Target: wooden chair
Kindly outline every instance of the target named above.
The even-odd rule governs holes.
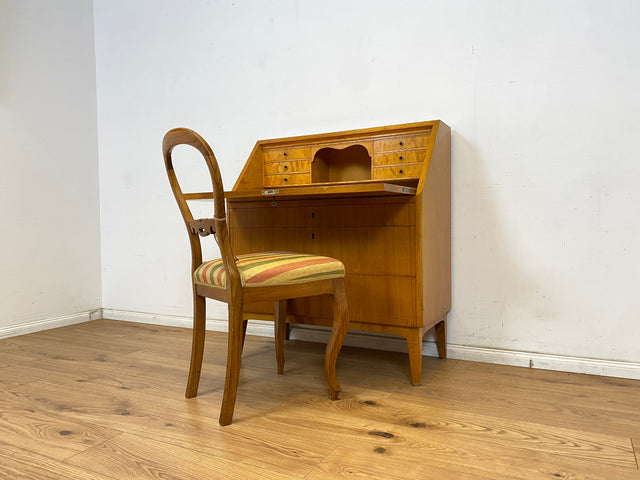
[[[333,299],[334,322],[325,353],[324,367],[331,399],[335,401],[341,388],[337,381],[335,370],[337,357],[348,328],[348,313],[344,285],[344,265],[334,258],[294,253],[270,252],[233,256],[227,223],[223,184],[214,152],[203,138],[189,129],[177,128],[166,133],[163,140],[163,153],[170,184],[187,228],[192,254],[192,277],[194,309],[191,361],[185,396],[189,399],[197,394],[204,347],[206,314],[205,297],[228,303],[229,325],[226,376],[219,423],[227,426],[232,420],[237,391],[242,353],[247,323],[243,315],[243,306],[249,302],[274,301],[275,345],[278,373],[282,374],[284,366],[284,340],[286,327],[287,299],[319,295],[330,295]],[[194,219],[173,168],[172,151],[177,145],[189,145],[196,148],[204,157],[211,177],[214,205],[213,218]],[[200,238],[213,234],[221,252],[221,259],[203,262]]]

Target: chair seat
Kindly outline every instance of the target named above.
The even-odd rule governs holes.
[[[344,265],[338,260],[329,257],[306,254],[283,252],[264,252],[244,255],[238,255],[236,263],[241,277],[241,283],[243,287],[256,287],[294,284],[312,281],[344,277]],[[194,283],[226,289],[227,274],[222,259],[215,259],[202,264],[194,271]]]

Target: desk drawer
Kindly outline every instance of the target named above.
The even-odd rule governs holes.
[[[378,139],[373,142],[374,152],[394,151],[401,150],[421,148],[426,148],[429,142],[429,137],[428,133],[419,133],[421,134],[405,135],[399,135]]]
[[[310,162],[307,160],[303,160],[299,161],[277,162],[269,162],[264,164],[264,175],[282,174],[298,172],[306,173],[310,172]]]
[[[311,173],[294,173],[290,174],[264,175],[264,186],[267,187],[276,186],[299,185],[311,184]]]
[[[415,150],[403,151],[388,153],[374,154],[372,163],[374,167],[378,166],[395,164],[414,163],[423,162],[426,154],[426,148],[421,150]]]
[[[404,178],[412,178],[419,177],[422,171],[423,165],[422,163],[414,164],[400,165],[389,167],[377,167],[373,168],[372,177],[377,180],[381,179]]]
[[[310,147],[288,147],[284,148],[265,149],[263,152],[263,158],[265,162],[280,162],[289,160],[306,159],[310,159]]]

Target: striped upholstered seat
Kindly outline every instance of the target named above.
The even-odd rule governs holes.
[[[344,276],[344,265],[339,261],[333,258],[308,254],[277,252],[264,252],[254,254],[238,255],[236,263],[241,277],[241,283],[243,287],[259,287],[273,285],[287,285],[325,279],[338,278]],[[227,277],[222,258],[202,263],[194,272],[194,283],[226,289],[226,281]]]

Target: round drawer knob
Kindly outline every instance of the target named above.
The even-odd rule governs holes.
[[[284,181],[286,182],[289,180],[286,178],[284,178]]]
[[[284,154],[282,155],[287,156],[287,153],[285,152],[282,153]]]
[[[403,172],[402,168],[401,170],[400,168],[399,173],[402,174]]]
[[[284,168],[285,170],[289,168],[288,167],[287,165],[284,165]]]
[[[399,145],[402,146],[403,144],[402,140],[401,142],[400,140]]]
[[[399,156],[399,159],[402,160],[403,158],[403,156]]]

